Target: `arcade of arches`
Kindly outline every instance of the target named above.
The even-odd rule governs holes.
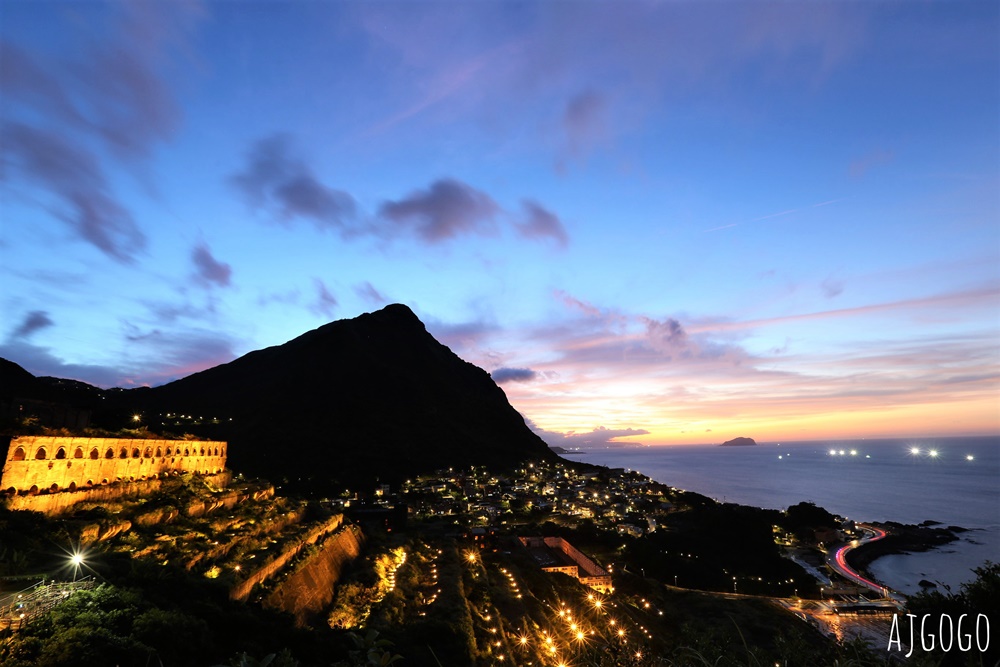
[[[185,472],[207,475],[221,473],[225,468],[228,443],[219,441],[162,440],[36,436],[19,436],[11,439],[0,482],[0,492],[8,495],[50,493],[90,488],[126,481],[139,481],[164,477]]]

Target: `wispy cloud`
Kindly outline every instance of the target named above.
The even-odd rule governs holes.
[[[610,133],[607,115],[608,100],[607,96],[592,89],[588,89],[571,97],[567,103],[562,119],[562,126],[565,137],[565,142],[557,159],[557,171],[564,171],[569,161],[584,159],[594,146],[608,137]]]
[[[558,246],[564,248],[569,244],[569,237],[561,220],[553,213],[534,201],[526,199],[522,201],[522,208],[524,212],[524,221],[519,223],[515,222],[515,227],[518,233],[525,238],[538,239],[547,239],[552,241]]]
[[[1000,287],[989,286],[977,289],[936,295],[924,297],[845,308],[819,311],[776,317],[742,321],[724,321],[695,325],[689,329],[694,332],[702,332],[751,329],[803,321],[860,316],[899,310],[912,310],[917,313],[924,313],[927,308],[957,308],[991,304],[995,305],[1000,295]]]
[[[941,405],[977,420],[961,427],[962,433],[1000,427],[1000,413],[991,425],[983,422],[984,406],[995,399],[1000,367],[996,360],[995,335],[988,332],[891,338],[881,334],[876,342],[865,334],[866,327],[854,327],[855,337],[833,348],[814,347],[797,337],[778,352],[752,352],[733,341],[732,330],[767,326],[780,335],[783,325],[839,317],[892,317],[895,322],[925,318],[942,308],[959,318],[963,311],[995,306],[1000,298],[1000,288],[985,288],[871,305],[742,322],[633,314],[604,308],[558,290],[552,296],[568,308],[555,322],[503,333],[525,343],[504,360],[504,368],[530,368],[536,381],[504,385],[513,406],[554,433],[589,432],[597,424],[641,424],[655,442],[682,442],[704,438],[709,429],[726,432],[735,424],[784,438],[802,428],[811,437],[823,431],[845,435],[875,432],[890,434],[933,426],[931,415],[940,415]],[[488,349],[493,343],[488,335],[477,346]]]
[[[809,206],[792,209],[766,215],[748,220],[715,227],[709,229],[703,230],[703,233],[713,232],[733,228],[738,226],[791,215],[803,212],[808,210],[827,206],[842,201],[841,198],[822,202]]]
[[[67,225],[76,236],[118,262],[131,263],[144,250],[147,238],[129,210],[116,195],[105,170],[121,159],[134,168],[137,161],[147,157],[155,146],[171,138],[181,122],[180,111],[161,75],[161,69],[183,45],[201,13],[197,3],[133,3],[112,6],[112,39],[93,39],[70,59],[50,57],[39,47],[0,41],[0,85],[4,90],[4,106],[0,114],[0,155],[16,188],[29,183],[44,195],[32,201]]]
[[[879,148],[868,153],[852,161],[849,166],[849,173],[852,178],[858,179],[864,177],[873,168],[891,163],[895,158],[895,151]]]
[[[313,312],[329,318],[333,317],[338,306],[338,300],[322,280],[318,278],[314,278],[315,298],[310,307]]]
[[[365,301],[371,304],[380,306],[386,304],[390,301],[369,282],[366,281],[354,286],[355,293]]]

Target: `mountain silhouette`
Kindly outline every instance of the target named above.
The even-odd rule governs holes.
[[[171,429],[172,415],[184,415],[183,430],[230,441],[229,468],[301,489],[321,492],[333,483],[361,489],[377,480],[392,483],[434,468],[480,466],[509,467],[528,459],[548,459],[555,456],[532,431],[486,371],[466,362],[432,337],[409,307],[397,304],[352,319],[331,322],[281,345],[251,352],[233,361],[155,388],[105,391],[95,406],[94,425],[105,426],[134,410],[152,430]],[[31,382],[9,366],[0,380],[9,375],[23,388]]]

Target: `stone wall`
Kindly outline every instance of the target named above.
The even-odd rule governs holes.
[[[246,601],[255,585],[263,583],[278,573],[307,546],[315,543],[321,538],[339,528],[343,520],[343,514],[337,514],[307,533],[303,538],[288,546],[270,562],[266,563],[256,570],[248,574],[246,578],[235,585],[230,591],[230,598],[235,600]]]
[[[365,542],[365,536],[357,525],[347,525],[324,541],[317,552],[299,566],[268,595],[263,605],[295,615],[297,625],[305,626],[310,618],[326,609],[334,599],[335,587],[344,569],[360,555]]]
[[[93,488],[118,482],[136,482],[187,472],[209,475],[220,473],[225,469],[227,443],[216,441],[193,441],[35,436],[18,436],[11,440],[0,480],[0,491],[10,495],[32,495]]]
[[[7,498],[6,505],[8,509],[37,511],[52,515],[57,515],[70,509],[78,503],[98,503],[125,500],[147,496],[157,491],[163,486],[164,478],[130,482],[121,482],[89,488],[78,488],[72,492],[46,493],[35,495],[15,495]],[[205,481],[219,488],[227,486],[231,479],[231,474],[227,471],[214,475],[204,476]]]

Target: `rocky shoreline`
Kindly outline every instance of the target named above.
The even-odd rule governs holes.
[[[918,525],[909,525],[892,522],[873,524],[888,531],[888,535],[883,539],[862,545],[847,554],[846,559],[849,565],[856,570],[868,573],[868,566],[880,557],[897,554],[908,554],[929,551],[958,540],[960,534],[969,530],[958,526],[943,527],[940,523],[933,521],[926,521]]]

